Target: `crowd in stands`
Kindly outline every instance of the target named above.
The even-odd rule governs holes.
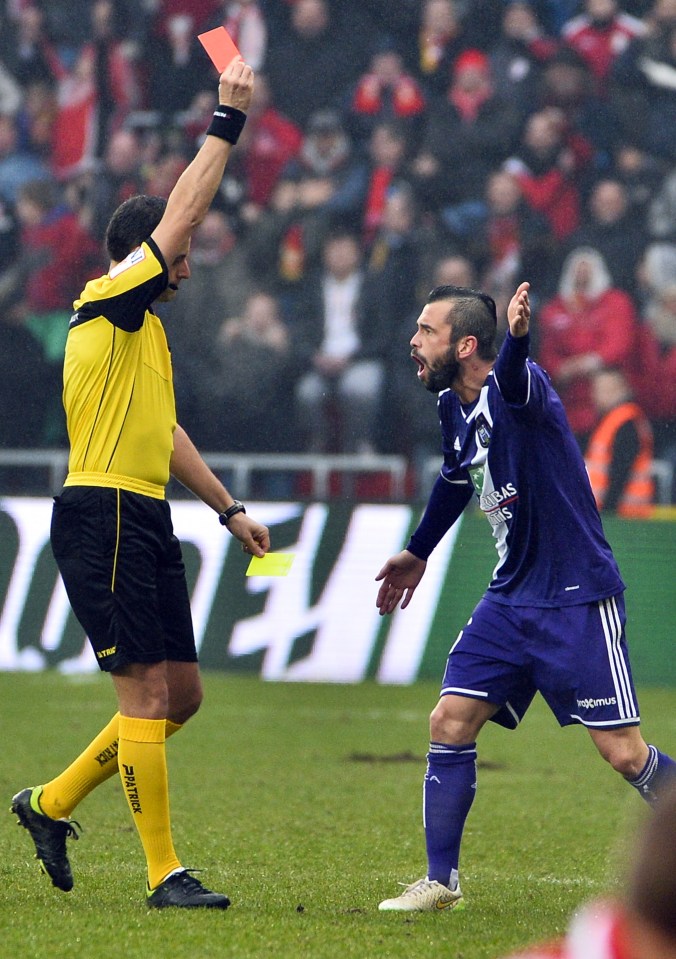
[[[198,229],[191,252],[192,277],[162,316],[172,348],[179,419],[202,449],[215,451],[400,453],[416,464],[439,451],[433,398],[418,385],[408,353],[417,314],[431,286],[444,281],[480,287],[495,297],[500,318],[518,281],[531,281],[533,356],[550,372],[583,449],[596,423],[592,381],[600,369],[620,370],[653,428],[655,456],[676,462],[676,0],[114,0],[3,0],[0,17],[0,447],[65,446],[60,400],[60,365],[73,301],[88,279],[107,268],[102,233],[118,203],[137,192],[167,195],[201,142],[217,99],[217,75],[196,35],[223,24],[257,74],[254,104],[211,211]]]

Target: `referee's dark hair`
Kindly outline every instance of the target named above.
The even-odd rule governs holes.
[[[112,215],[105,233],[106,248],[111,261],[120,262],[126,258],[130,252],[136,248],[151,235],[163,216],[167,201],[163,197],[151,195],[136,195],[123,202]]]
[[[489,361],[495,359],[497,352],[496,342],[497,324],[497,314],[495,301],[488,294],[469,288],[445,285],[434,288],[427,297],[427,304],[443,300],[452,301],[446,321],[452,324],[452,338],[454,342],[464,336],[471,335],[477,338],[477,351],[480,358]]]

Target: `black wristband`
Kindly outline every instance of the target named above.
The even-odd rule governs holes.
[[[238,500],[234,500],[232,505],[220,513],[218,518],[221,525],[227,526],[230,519],[235,515],[239,513],[247,513],[244,504]]]
[[[227,141],[234,145],[236,144],[246,121],[247,114],[233,107],[224,105],[219,105],[215,111],[209,127],[206,132],[207,135],[211,135]]]

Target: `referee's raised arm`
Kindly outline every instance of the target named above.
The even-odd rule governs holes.
[[[192,161],[179,178],[168,199],[164,215],[152,235],[168,264],[184,251],[194,230],[204,218],[219,187],[232,147],[236,143],[244,124],[254,90],[254,75],[252,69],[238,57],[231,61],[221,75],[219,81],[219,101],[203,144]]]

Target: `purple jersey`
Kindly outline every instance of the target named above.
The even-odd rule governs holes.
[[[606,541],[580,450],[571,431],[560,400],[543,369],[527,358],[528,337],[515,339],[508,335],[476,402],[465,406],[451,389],[440,393],[438,405],[443,441],[444,462],[423,521],[408,547],[424,559],[470,500],[472,489],[491,527],[499,557],[486,597],[494,601],[514,606],[557,607],[588,603],[615,595],[625,589],[615,559]],[[453,487],[445,493],[442,483]]]

